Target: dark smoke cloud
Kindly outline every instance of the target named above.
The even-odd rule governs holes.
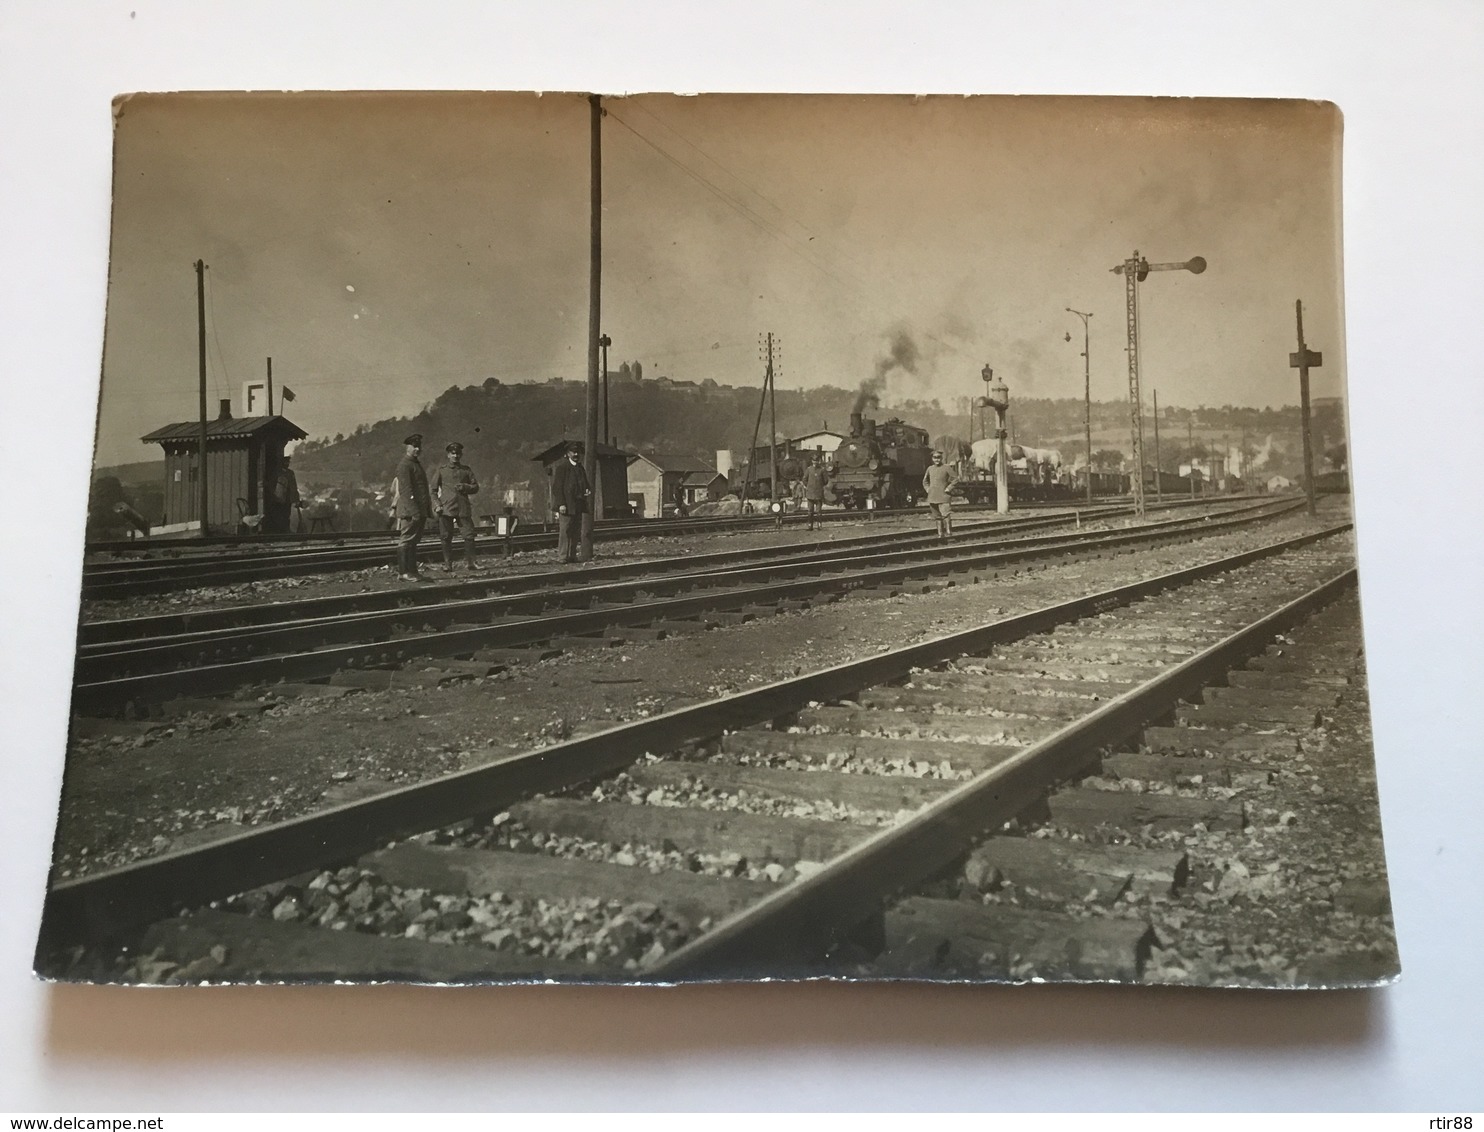
[[[905,329],[897,329],[891,336],[887,353],[876,362],[874,375],[862,383],[859,389],[853,411],[860,412],[879,407],[881,396],[886,386],[888,376],[895,370],[916,376],[922,355],[918,346]]]

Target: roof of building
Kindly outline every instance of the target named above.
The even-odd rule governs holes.
[[[565,452],[569,445],[575,445],[580,452],[586,448],[583,441],[579,439],[563,439],[534,456],[531,460],[545,464],[553,462]],[[631,455],[623,450],[599,441],[596,446],[596,452],[599,457],[623,457],[627,458]]]
[[[214,439],[248,437],[272,429],[282,430],[289,439],[303,439],[308,436],[306,432],[281,415],[268,416],[218,418],[207,422],[207,441]],[[146,443],[171,441],[186,442],[199,441],[201,424],[197,420],[166,425],[142,437],[141,441]]]
[[[704,472],[714,476],[717,472],[714,466],[706,461],[692,456],[656,453],[652,454],[640,453],[637,457],[652,464],[663,472],[681,472],[685,473]]]
[[[710,469],[688,473],[682,482],[683,486],[693,486],[706,487],[718,479],[726,479],[720,472]]]

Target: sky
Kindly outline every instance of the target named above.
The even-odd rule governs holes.
[[[986,363],[1016,396],[1073,397],[1082,395],[1081,322],[1064,308],[1091,311],[1093,399],[1128,397],[1124,281],[1109,270],[1137,250],[1154,263],[1206,258],[1206,273],[1155,273],[1139,288],[1142,392],[1168,406],[1296,404],[1294,300],[1304,300],[1306,340],[1326,358],[1313,376],[1315,397],[1343,392],[1339,199],[1341,116],[1331,104],[1303,101],[843,95],[644,95],[604,100],[602,329],[613,338],[609,364],[640,359],[648,376],[759,385],[759,335],[771,330],[780,342],[779,387],[854,386],[884,371],[884,402],[977,395]],[[209,413],[273,363],[275,383],[296,393],[286,413],[312,436],[328,436],[390,416],[411,415],[450,386],[586,375],[590,112],[582,94],[143,94],[117,104],[110,273],[96,464],[154,458],[138,437],[163,424],[197,417],[196,258],[206,260]]]

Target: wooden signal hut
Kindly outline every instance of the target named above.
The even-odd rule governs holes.
[[[236,533],[241,530],[286,531],[287,511],[267,507],[272,491],[284,469],[286,443],[306,438],[307,433],[281,415],[232,418],[229,400],[222,400],[219,417],[207,424],[206,466],[208,499],[204,534]],[[201,519],[199,512],[200,421],[169,424],[140,438],[144,443],[159,443],[165,452],[164,526],[180,529]]]

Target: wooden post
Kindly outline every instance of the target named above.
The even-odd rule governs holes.
[[[195,265],[197,279],[199,404],[198,498],[200,526],[200,535],[204,538],[208,535],[207,436],[208,425],[206,384],[207,371],[204,272],[207,266],[199,258]]]
[[[779,497],[777,478],[778,474],[776,412],[776,390],[774,380],[774,339],[771,331],[767,336],[767,369],[766,373],[770,410],[770,503],[777,502]]]
[[[1304,461],[1304,473],[1309,515],[1317,516],[1317,496],[1314,477],[1310,404],[1309,369],[1322,367],[1322,353],[1308,350],[1304,340],[1301,299],[1295,301],[1298,351],[1290,355],[1290,368],[1298,368],[1300,377],[1301,421]]]
[[[266,373],[266,384],[267,416],[274,416],[273,401],[273,371],[271,356],[267,358]]]
[[[1131,418],[1131,438],[1133,450],[1133,473],[1131,485],[1133,492],[1136,519],[1143,521],[1146,512],[1143,478],[1142,407],[1140,386],[1137,294],[1137,278],[1141,261],[1137,249],[1133,256],[1122,265],[1126,281],[1126,319],[1128,374]]]
[[[1153,395],[1154,434],[1155,442],[1154,489],[1156,500],[1160,500],[1162,496],[1162,467],[1160,454],[1159,415],[1157,389],[1154,389]]]
[[[1196,482],[1194,478],[1195,466],[1195,459],[1193,445],[1193,422],[1194,410],[1191,410],[1187,419],[1188,427],[1188,449],[1190,493],[1193,498],[1196,494]]]
[[[589,507],[582,513],[578,560],[589,561],[592,557],[592,530],[595,510],[599,503],[597,454],[599,406],[599,357],[601,286],[601,121],[602,116],[601,95],[589,95],[590,115],[590,274],[588,362],[584,457],[585,469],[593,494]]]

